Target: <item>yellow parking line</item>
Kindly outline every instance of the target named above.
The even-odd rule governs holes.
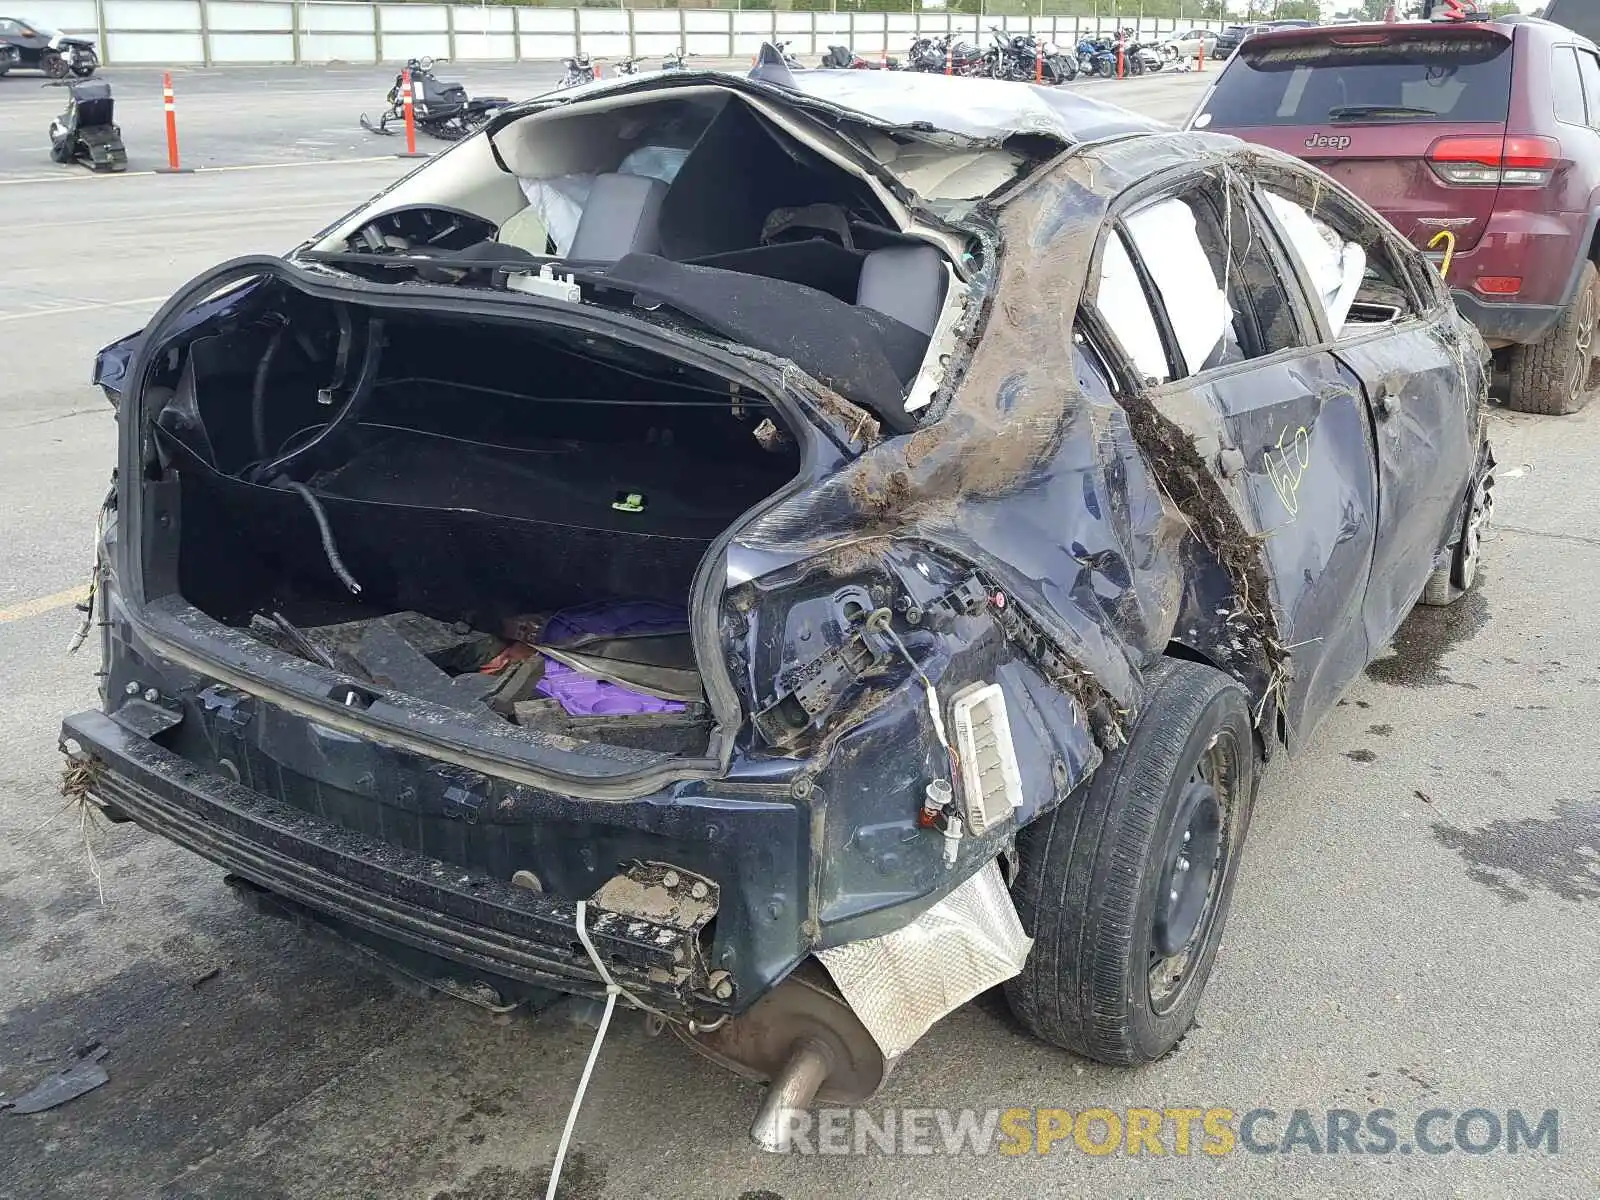
[[[86,592],[86,587],[81,586],[22,602],[7,608],[0,608],[0,625],[37,616],[75,604],[82,600]]]

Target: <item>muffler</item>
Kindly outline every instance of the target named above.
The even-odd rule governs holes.
[[[889,1074],[889,1064],[876,1042],[817,961],[809,959],[745,1013],[708,1032],[694,1035],[675,1023],[674,1032],[698,1052],[743,1077],[770,1084],[750,1130],[751,1139],[764,1150],[776,1153],[788,1152],[793,1113],[809,1108],[815,1101],[850,1106],[874,1096]]]

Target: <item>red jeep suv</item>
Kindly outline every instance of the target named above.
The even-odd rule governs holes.
[[[1593,43],[1562,26],[1529,17],[1500,20],[1458,20],[1337,26],[1261,32],[1244,42],[1196,108],[1188,127],[1230,133],[1295,155],[1318,166],[1374,206],[1416,245],[1433,248],[1461,311],[1496,351],[1511,408],[1538,413],[1575,413],[1588,398],[1595,351],[1600,205],[1600,54]]]

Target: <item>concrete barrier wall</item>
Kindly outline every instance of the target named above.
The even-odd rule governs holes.
[[[866,55],[903,54],[916,35],[954,33],[978,45],[987,43],[989,26],[1037,34],[1065,45],[1122,26],[1138,28],[1140,38],[1157,38],[1181,29],[1221,26],[1217,23],[1113,17],[1039,17],[954,14],[942,10],[917,13],[853,13],[710,9],[559,8],[435,3],[384,3],[367,0],[28,0],[28,17],[63,31],[95,38],[103,61],[111,65],[230,65],[292,63],[393,63],[424,54],[453,61],[555,60],[583,51],[600,58],[657,57],[681,45],[692,58],[739,58],[753,55],[764,41],[786,41],[799,56],[820,54],[836,43]]]

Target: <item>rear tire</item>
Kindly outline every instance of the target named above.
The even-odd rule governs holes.
[[[1021,833],[1013,891],[1021,921],[1036,941],[1022,972],[1004,986],[1009,1005],[1021,1023],[1040,1039],[1098,1061],[1126,1066],[1156,1060],[1170,1052],[1190,1028],[1219,945],[1256,787],[1256,751],[1247,695],[1239,683],[1208,665],[1165,659],[1146,675],[1149,695],[1127,745],[1111,752],[1084,789]]]
[[[1596,319],[1600,312],[1600,276],[1593,262],[1583,264],[1577,294],[1553,329],[1538,343],[1514,347],[1508,359],[1510,381],[1508,408],[1522,412],[1550,415],[1578,413],[1591,398],[1588,389],[1595,351],[1594,338]]]

